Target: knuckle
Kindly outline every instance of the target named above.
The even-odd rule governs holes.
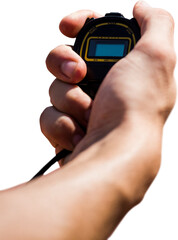
[[[156,47],[152,50],[152,54],[155,59],[160,62],[160,64],[167,66],[167,64],[171,63],[169,62],[173,63],[171,62],[175,61],[174,54],[174,52],[172,48],[168,46],[161,47],[158,44],[154,46]]]
[[[67,50],[71,48],[67,46],[63,44],[62,44],[50,51],[46,59],[46,65],[49,70],[52,69],[50,68],[54,66],[52,65],[56,65],[59,60],[59,59],[62,53],[64,56],[67,52],[68,51],[70,50]]]
[[[158,62],[160,66],[163,71],[169,73],[170,75],[171,71],[173,73],[175,67],[176,61],[176,55],[174,51],[171,47],[165,47],[167,48],[156,49],[154,54],[155,58]]]
[[[75,127],[72,121],[69,116],[63,115],[56,120],[56,121],[53,126],[53,138],[57,140],[55,141],[61,144],[60,145],[64,147],[66,149],[72,150],[73,149],[72,138],[73,134],[75,130]]]
[[[47,107],[42,113],[40,117],[40,126],[41,130],[44,135],[50,142],[55,148],[57,143],[59,145],[64,147],[67,149],[71,149],[73,148],[71,143],[70,143],[72,136],[73,132],[75,131],[75,127],[70,117],[64,114],[59,114],[54,113],[54,108],[52,107]]]
[[[81,97],[81,93],[82,95],[81,89],[77,86],[75,85],[73,86],[66,91],[66,101],[70,107],[71,106],[73,105],[76,106],[80,103]],[[82,99],[83,101],[83,98]]]
[[[67,116],[63,115],[64,116],[60,116],[60,119],[59,117],[55,123],[54,127],[56,128],[57,127],[62,130],[66,129],[66,127],[68,124],[69,120]]]
[[[162,105],[162,108],[159,109],[161,109],[160,114],[165,118],[163,119],[167,119],[175,104],[176,100],[176,86],[175,81],[173,81],[168,88],[166,98],[165,96],[165,100]]]
[[[163,9],[159,8],[157,10],[156,8],[156,13],[157,17],[161,17],[161,18],[166,20],[170,23],[171,23],[172,26],[174,26],[174,19],[172,15],[167,11]]]
[[[174,50],[171,50],[168,52],[169,56],[167,60],[167,62],[169,69],[173,72],[175,68],[177,59],[176,54]]]
[[[152,42],[154,41],[147,40],[143,41],[140,45],[139,43],[138,49],[143,52],[150,58],[153,63],[157,63],[162,70],[165,71],[169,70],[169,74],[172,70],[173,73],[176,63],[176,54],[174,49],[172,45],[168,44],[166,43],[168,42],[162,42],[161,45],[159,41]]]

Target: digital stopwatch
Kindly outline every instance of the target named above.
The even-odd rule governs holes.
[[[137,22],[135,18],[129,19],[125,18],[122,14],[118,13],[108,13],[103,17],[95,19],[93,18],[88,18],[85,23],[83,27],[78,34],[74,45],[73,49],[85,62],[87,66],[87,72],[86,76],[78,85],[90,96],[94,98],[99,86],[106,75],[112,66],[119,60],[126,56],[134,47],[137,42],[140,38],[140,29]]]

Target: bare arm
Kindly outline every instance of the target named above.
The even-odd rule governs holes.
[[[146,122],[142,122],[140,127],[136,124],[129,123],[115,131],[77,156],[72,162],[68,164],[62,169],[57,171],[31,183],[20,186],[14,189],[3,192],[0,199],[1,207],[0,235],[2,239],[52,239],[107,239],[121,220],[130,209],[142,200],[145,192],[155,176],[158,170],[160,161],[161,133],[161,128],[152,124]],[[139,139],[136,145],[134,139]],[[119,148],[118,145],[118,134],[119,136]]]
[[[175,63],[172,39],[173,31],[173,23],[169,14],[161,10],[156,10],[138,3],[133,11],[142,29],[142,38],[133,51],[122,61],[115,65],[104,81],[93,104],[86,134],[74,150],[72,155],[66,160],[67,164],[60,169],[48,175],[26,184],[1,192],[0,197],[0,237],[4,239],[23,240],[48,239],[52,240],[61,239],[88,239],[101,240],[107,239],[128,211],[142,200],[146,191],[159,171],[160,162],[162,131],[164,123],[175,101],[175,87],[173,79],[173,71]],[[56,102],[53,98],[55,108],[48,118],[49,108],[43,113],[42,122],[45,134],[57,149],[61,145],[56,143],[57,136],[52,133],[57,126],[51,128],[51,123],[47,123],[48,119],[54,119],[57,113],[59,120],[62,115],[56,111]],[[68,140],[79,127],[74,120],[68,118],[66,124],[63,121],[63,128],[68,129]],[[166,31],[168,38],[166,43],[158,49],[159,39]],[[58,89],[57,84],[64,87],[64,83],[55,81],[56,88],[51,89],[51,96],[54,95],[54,89]],[[165,30],[154,24],[161,25],[165,20]],[[170,55],[165,53],[165,46],[170,46],[169,51]],[[53,71],[57,71],[55,65],[55,58],[53,62]],[[154,26],[161,31],[156,35]],[[75,106],[84,107],[82,101]],[[138,60],[133,66],[133,58]],[[128,68],[132,71],[124,71]],[[155,36],[154,46],[152,43]],[[87,97],[82,94],[83,99]],[[104,103],[105,108],[101,107]]]

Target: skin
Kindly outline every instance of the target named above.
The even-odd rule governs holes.
[[[50,53],[46,61],[48,69],[55,75],[56,79],[50,87],[50,97],[53,106],[45,109],[40,118],[41,130],[58,152],[63,148],[73,150],[73,153],[61,162],[62,168],[31,182],[0,193],[0,238],[9,240],[48,239],[53,240],[60,239],[65,240],[69,239],[104,240],[108,238],[129,210],[142,201],[145,193],[156,176],[160,166],[162,134],[164,124],[175,102],[176,91],[174,78],[175,56],[173,44],[173,37],[174,25],[172,17],[164,10],[152,8],[143,2],[139,2],[134,6],[133,14],[141,28],[142,36],[133,51],[115,65],[108,74],[101,85],[94,101],[93,101],[74,84],[82,80],[86,73],[86,66],[82,59],[67,46],[59,46]],[[83,25],[87,17],[98,17],[99,15],[90,11],[80,11],[64,18],[60,24],[60,29],[63,34],[69,37],[75,37]]]

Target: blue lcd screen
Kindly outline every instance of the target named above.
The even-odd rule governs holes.
[[[121,58],[125,56],[127,54],[128,50],[128,40],[118,39],[91,39],[89,43],[88,56],[90,58],[112,58]]]
[[[124,51],[125,45],[123,44],[96,44],[96,48],[95,55],[97,57],[123,57],[124,53]]]

